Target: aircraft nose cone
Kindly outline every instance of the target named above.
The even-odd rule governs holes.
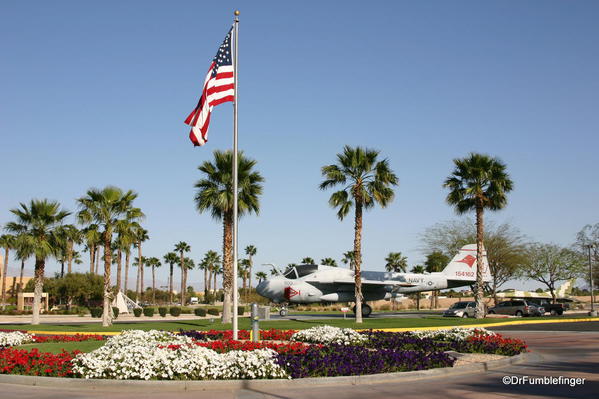
[[[269,285],[268,281],[264,280],[265,281],[262,281],[257,285],[256,290],[258,294],[264,297],[267,297],[266,292],[267,294],[268,289],[268,285]]]

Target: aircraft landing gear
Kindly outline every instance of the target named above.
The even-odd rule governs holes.
[[[283,317],[287,316],[288,312],[288,309],[286,307],[282,307],[279,311],[279,315],[282,317]]]
[[[370,316],[372,312],[372,307],[367,304],[363,303],[362,306],[362,316],[366,318]],[[355,304],[352,310],[355,315],[356,311],[356,307]]]

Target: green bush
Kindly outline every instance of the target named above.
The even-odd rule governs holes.
[[[216,299],[214,294],[209,292],[209,293],[206,294],[203,302],[206,304],[214,304],[215,300]]]
[[[143,312],[144,316],[149,317],[153,317],[154,313],[154,308],[147,307],[149,308],[143,308]]]
[[[133,312],[135,316],[136,317],[140,317],[143,311],[143,309],[141,308],[135,308],[134,307]]]
[[[219,309],[215,308],[209,308],[207,311],[208,314],[218,316],[220,313]]]
[[[176,317],[178,317],[181,313],[181,308],[179,307],[171,307],[169,311],[170,315]]]
[[[203,317],[206,316],[206,309],[202,308],[197,308],[194,310],[194,314],[197,316]]]
[[[238,315],[242,317],[245,312],[245,307],[243,306],[238,306]]]
[[[117,319],[119,315],[120,311],[118,307],[112,307],[112,308],[114,319]]]
[[[103,311],[103,309],[99,307],[93,307],[95,308],[90,308],[91,317],[98,318],[102,317]]]
[[[194,313],[194,309],[190,307],[182,307],[181,309],[181,313],[184,314],[192,314]]]
[[[160,316],[165,317],[167,313],[167,308],[163,307],[159,307],[158,310],[158,311],[160,315]]]

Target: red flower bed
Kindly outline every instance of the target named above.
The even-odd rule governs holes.
[[[524,341],[516,338],[507,338],[498,334],[496,335],[475,335],[470,337],[466,340],[466,344],[470,346],[473,349],[478,349],[477,351],[484,353],[492,353],[511,356],[527,351],[527,346]]]
[[[0,374],[16,374],[38,376],[69,377],[73,375],[71,364],[71,360],[81,351],[75,351],[71,352],[63,351],[58,354],[39,352],[37,348],[30,351],[7,348],[0,350]]]
[[[252,350],[268,348],[273,350],[281,354],[300,354],[305,353],[310,346],[302,343],[277,343],[266,341],[255,342],[247,341],[225,340],[217,340],[219,341],[201,342],[196,342],[196,345],[208,348],[220,353],[227,352],[233,350],[252,351]]]
[[[233,330],[213,330],[205,331],[187,330],[189,331],[180,330],[180,334],[185,335],[198,340],[231,340],[233,337]],[[260,339],[278,341],[288,341],[293,334],[297,332],[296,330],[281,330],[272,329],[268,330],[260,330]],[[250,331],[246,330],[238,330],[238,340],[250,340]]]
[[[88,335],[77,334],[73,335],[53,335],[41,336],[33,335],[33,342],[37,343],[56,342],[79,342],[91,340],[96,341],[102,341],[106,339],[106,337],[101,335]]]

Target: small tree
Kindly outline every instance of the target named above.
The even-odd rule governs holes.
[[[390,252],[385,260],[386,262],[385,269],[389,272],[405,272],[408,266],[407,261],[407,257],[403,256],[400,252]]]
[[[585,264],[583,256],[575,251],[552,244],[546,244],[536,243],[530,245],[527,251],[527,255],[520,271],[520,277],[529,278],[543,283],[549,290],[552,297],[552,302],[556,303],[556,283],[578,277],[582,276],[585,270]]]
[[[336,263],[335,259],[327,257],[328,258],[325,258],[321,259],[321,264],[324,265],[335,267],[337,267],[337,263]]]

